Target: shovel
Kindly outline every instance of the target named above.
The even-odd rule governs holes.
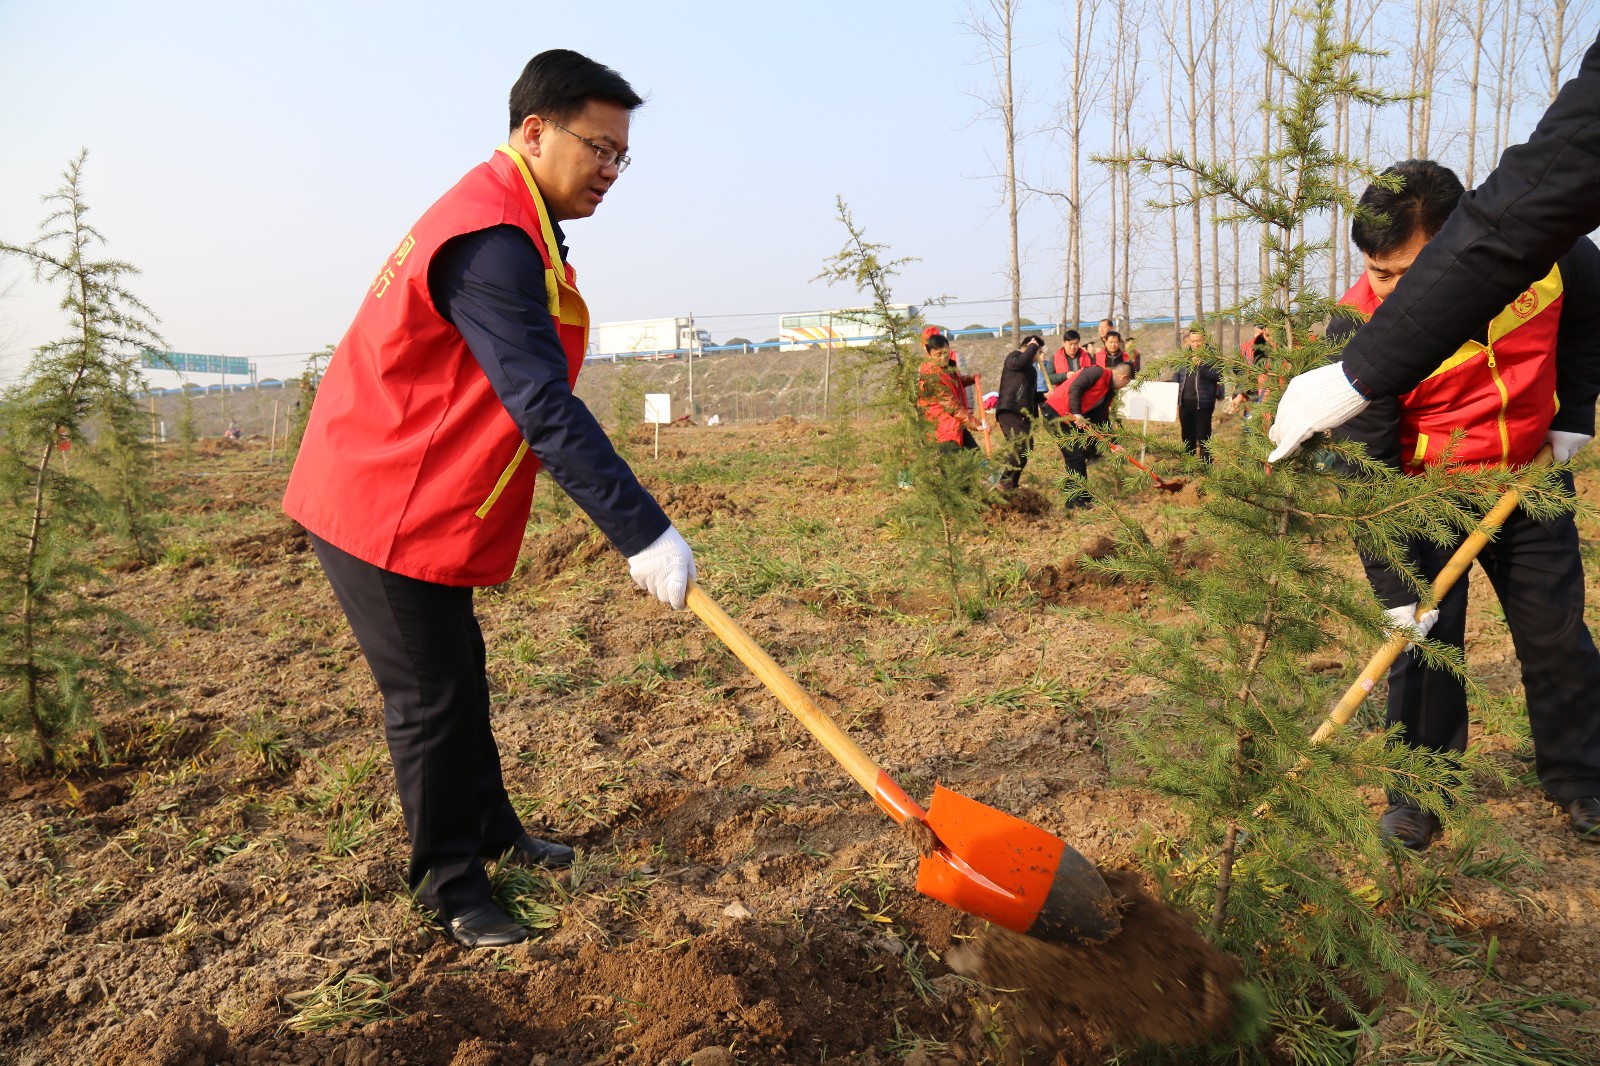
[[[1161,490],[1175,493],[1184,487],[1185,481],[1164,479],[1143,463],[1133,457],[1117,443],[1094,429],[1086,419],[1076,423],[1077,427],[1083,430],[1092,437],[1104,444],[1113,452],[1121,456],[1132,466],[1148,475]]]
[[[936,785],[933,800],[926,811],[907,795],[704,591],[691,581],[686,604],[810,732],[889,816],[904,827],[922,849],[915,888],[924,895],[1010,930],[1057,944],[1100,943],[1120,930],[1120,906],[1092,863],[1062,840],[1029,823]]]
[[[974,374],[974,395],[977,401],[978,414],[980,421],[983,448],[986,457],[993,457],[991,432],[988,417],[988,411],[984,408],[981,381],[981,375]]]

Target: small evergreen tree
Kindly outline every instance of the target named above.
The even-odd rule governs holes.
[[[288,463],[292,466],[296,458],[308,424],[312,408],[323,372],[335,352],[335,345],[329,343],[322,351],[312,356],[303,369],[299,379],[299,395],[294,408],[287,438],[286,455]],[[186,392],[185,403],[190,402]]]
[[[1148,782],[1189,818],[1185,846],[1149,840],[1145,857],[1168,898],[1208,916],[1212,938],[1242,959],[1266,989],[1279,1031],[1277,1052],[1296,1061],[1344,1061],[1381,1002],[1426,1015],[1441,1050],[1451,1041],[1495,1062],[1537,1062],[1402,949],[1404,861],[1381,842],[1361,788],[1399,788],[1442,817],[1469,843],[1489,830],[1469,799],[1473,777],[1498,773],[1471,753],[1455,764],[1393,743],[1388,733],[1351,731],[1313,747],[1308,735],[1341,682],[1306,670],[1307,659],[1377,645],[1385,635],[1383,616],[1363,580],[1351,577],[1350,541],[1397,562],[1405,536],[1447,536],[1472,526],[1507,486],[1521,482],[1530,513],[1550,514],[1565,506],[1551,477],[1506,471],[1467,472],[1440,468],[1409,478],[1373,463],[1355,446],[1338,444],[1269,469],[1263,418],[1255,418],[1242,437],[1215,436],[1205,504],[1192,515],[1196,539],[1212,561],[1205,569],[1175,570],[1168,545],[1154,544],[1138,524],[1124,517],[1120,555],[1107,568],[1159,587],[1188,609],[1180,622],[1126,621],[1140,639],[1132,665],[1157,685],[1151,712],[1129,735]],[[1231,221],[1260,223],[1271,268],[1256,299],[1217,314],[1269,323],[1275,338],[1273,403],[1287,378],[1338,356],[1336,350],[1306,337],[1336,309],[1330,295],[1302,286],[1308,260],[1328,250],[1327,242],[1303,242],[1307,218],[1332,208],[1357,209],[1340,173],[1380,180],[1370,167],[1332,151],[1323,139],[1324,117],[1339,100],[1376,106],[1396,98],[1360,85],[1348,61],[1366,50],[1334,37],[1332,0],[1320,0],[1300,15],[1310,35],[1300,64],[1267,54],[1292,90],[1283,103],[1268,104],[1280,147],[1239,167],[1141,151],[1119,163],[1194,175],[1201,199],[1219,198],[1232,210]],[[1425,642],[1417,650],[1433,665],[1463,671],[1459,656]],[[1260,370],[1232,352],[1215,361],[1241,379]],[[1228,1062],[1266,1058],[1262,1048],[1231,1049]],[[1425,602],[1424,583],[1410,575]]]
[[[97,700],[127,690],[127,677],[113,661],[99,654],[98,629],[122,620],[85,594],[85,585],[99,574],[89,558],[90,532],[105,515],[107,500],[84,478],[68,474],[56,460],[62,441],[80,441],[96,412],[105,414],[108,433],[139,437],[127,421],[128,388],[138,378],[137,357],[142,348],[163,346],[153,324],[155,317],[125,284],[138,271],[127,262],[92,257],[103,236],[87,222],[82,180],[86,151],[68,165],[61,186],[45,200],[52,208],[37,239],[24,247],[0,241],[0,253],[20,257],[31,265],[37,280],[62,287],[61,307],[71,325],[67,333],[37,349],[20,383],[6,392],[0,451],[0,728],[26,737],[40,762],[54,765],[58,739],[92,722]],[[136,466],[149,452],[138,448],[122,459],[128,465],[115,483],[113,506],[142,528],[147,469]]]
[[[153,484],[154,453],[148,416],[139,408],[135,395],[143,384],[126,365],[119,372],[120,384],[101,397],[94,419],[95,441],[88,454],[93,464],[88,475],[97,486],[105,505],[106,525],[123,541],[137,563],[152,563],[158,555],[159,541],[157,518],[165,499]]]
[[[198,424],[193,393],[189,390],[186,381],[180,395],[179,414],[175,428],[184,456],[193,454],[193,447],[199,438]],[[298,436],[294,444],[298,447]]]
[[[921,322],[894,309],[892,281],[909,258],[890,259],[885,245],[867,240],[842,197],[836,199],[838,218],[849,236],[843,248],[829,259],[817,279],[833,284],[847,284],[870,300],[857,319],[879,337],[872,344],[852,349],[844,371],[849,380],[876,388],[873,404],[889,427],[879,447],[883,469],[904,491],[891,510],[890,520],[906,531],[918,564],[945,586],[953,608],[970,617],[981,617],[988,598],[988,580],[981,556],[970,550],[969,540],[982,529],[987,502],[984,456],[974,448],[956,453],[931,444],[931,427],[918,404],[930,382],[923,366],[917,331]]]

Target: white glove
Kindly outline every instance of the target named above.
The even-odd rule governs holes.
[[[688,583],[697,577],[696,568],[690,547],[674,527],[670,526],[650,545],[628,558],[630,573],[636,585],[676,611],[685,608]]]
[[[1592,435],[1565,431],[1549,430],[1545,439],[1551,445],[1553,461],[1558,463],[1568,461],[1593,438]]]
[[[1431,609],[1418,617],[1416,613],[1418,602],[1390,609],[1384,611],[1397,629],[1408,630],[1415,639],[1425,638],[1439,617],[1439,609]]]
[[[1323,432],[1343,424],[1369,406],[1369,401],[1358,393],[1345,375],[1340,361],[1302,373],[1289,382],[1279,403],[1268,436],[1277,446],[1267,460],[1274,463],[1294,453],[1302,443],[1315,433]]]

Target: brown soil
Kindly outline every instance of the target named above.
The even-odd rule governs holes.
[[[978,1063],[1036,1044],[1067,1062],[1090,1062],[1115,1039],[1197,1040],[1224,1021],[1233,970],[1205,953],[1188,922],[1135,900],[1124,935],[1096,952],[1069,953],[989,935],[966,964],[1025,992],[994,999],[952,967],[982,924],[914,892],[917,849],[692,616],[661,610],[634,589],[623,563],[564,498],[541,487],[516,577],[476,601],[489,650],[493,711],[507,786],[533,832],[579,846],[580,864],[539,883],[551,916],[534,941],[504,951],[463,952],[432,930],[404,896],[406,842],[383,745],[377,691],[304,536],[277,511],[286,469],[252,441],[163,455],[172,518],[159,564],[109,572],[95,594],[145,627],[104,645],[150,692],[141,705],[100,709],[104,751],[86,742],[59,773],[25,771],[0,749],[0,1061],[7,1063],[472,1064]],[[1148,703],[1150,684],[1118,674],[1116,610],[1152,615],[1151,594],[1089,567],[1117,523],[1098,510],[996,509],[984,535],[989,556],[1012,575],[981,622],[954,617],[939,586],[914,579],[888,513],[895,496],[869,462],[823,461],[814,425],[675,427],[659,462],[638,450],[634,464],[698,552],[702,584],[916,798],[937,782],[1056,833],[1105,869],[1130,867],[1140,836],[1182,837],[1181,821],[1138,783],[1118,730]],[[1486,995],[1556,994],[1600,1000],[1600,866],[1529,786],[1492,791],[1482,802],[1543,869],[1451,889],[1459,934],[1499,944],[1495,972],[1458,971]],[[1468,653],[1493,693],[1515,692],[1518,667],[1486,584],[1475,575]],[[343,974],[379,980],[389,996],[322,1031],[291,1028],[297,996]],[[1206,567],[1170,498],[1144,487],[1122,502],[1182,566]],[[1035,676],[1061,681],[1073,702],[992,698]],[[1547,1024],[1595,1027],[1600,1012],[1554,1003]],[[1482,734],[1516,773],[1523,769],[1505,736]],[[1308,667],[1335,670],[1366,657],[1359,647]],[[1024,486],[1044,500],[1058,496],[1031,468]],[[1161,977],[1161,1018],[1145,1010],[1152,977]],[[1442,963],[1445,949],[1417,936],[1414,951]],[[1572,1030],[1572,1044],[1600,1054],[1592,1032]],[[987,1033],[996,1021],[1012,1035],[1003,1054]]]
[[[1103,871],[1107,884],[1124,907],[1122,931],[1102,945],[1059,946],[991,927],[969,948],[960,948],[946,956],[951,967],[986,986],[994,1017],[1007,1027],[1018,1047],[1033,1047],[1058,1063],[1101,1063],[1112,1048],[1139,1044],[1198,1045],[1227,1034],[1235,1014],[1234,989],[1243,976],[1239,962],[1213,948],[1195,929],[1191,920],[1151,898],[1132,871]]]

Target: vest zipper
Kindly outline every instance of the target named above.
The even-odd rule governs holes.
[[[1509,462],[1509,436],[1506,416],[1509,399],[1508,391],[1502,379],[1498,373],[1495,355],[1492,345],[1486,345],[1485,350],[1489,370],[1500,396],[1500,406],[1497,418],[1497,424],[1502,450],[1502,465]]]

